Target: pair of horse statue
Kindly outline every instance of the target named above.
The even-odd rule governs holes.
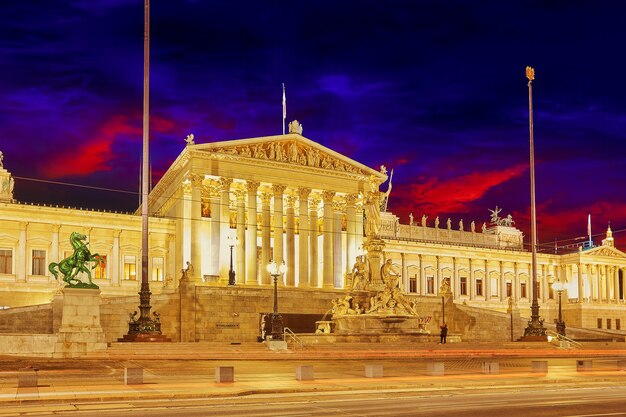
[[[63,274],[63,279],[68,285],[68,287],[83,288],[99,288],[92,280],[91,270],[106,262],[103,257],[96,253],[92,254],[87,246],[86,236],[77,232],[72,232],[70,236],[70,242],[74,250],[73,254],[57,263],[50,263],[48,269],[55,277],[55,279],[59,279],[58,274]],[[88,283],[83,282],[76,276],[81,272],[86,273],[88,279]],[[89,265],[92,261],[94,264],[90,270]]]

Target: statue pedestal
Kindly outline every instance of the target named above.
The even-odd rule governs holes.
[[[371,277],[371,281],[368,290],[380,291],[384,288],[384,284],[382,280],[381,272],[381,268],[383,264],[383,250],[385,246],[385,243],[382,239],[369,237],[363,244],[364,249],[367,251],[367,258],[369,262],[369,266]]]
[[[90,352],[106,349],[105,335],[100,324],[100,289],[64,288],[63,293],[61,325],[59,329],[53,357],[58,358],[65,358],[78,357]]]
[[[0,167],[0,201],[5,202],[13,202],[13,187],[14,181],[10,173],[5,169]]]

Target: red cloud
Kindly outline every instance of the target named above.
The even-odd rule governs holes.
[[[422,209],[421,213],[430,213],[434,208],[440,213],[459,213],[466,212],[468,204],[483,197],[486,192],[492,188],[520,175],[527,169],[527,164],[522,164],[500,171],[478,172],[440,182],[439,178],[432,178],[421,184],[413,184],[405,186],[399,186],[398,194],[402,195],[402,206],[411,207],[411,211]],[[398,207],[399,211],[403,211],[403,207]]]
[[[111,169],[108,163],[115,157],[111,147],[120,135],[128,135],[140,141],[142,137],[142,128],[136,118],[124,115],[116,115],[109,119],[97,130],[97,134],[77,147],[54,155],[42,169],[42,174],[48,178],[59,178],[77,175],[88,175],[98,171],[107,171]],[[162,132],[171,132],[175,125],[173,121],[154,115],[151,119],[151,131]]]

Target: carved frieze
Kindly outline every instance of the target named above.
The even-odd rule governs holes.
[[[258,144],[220,147],[213,150],[216,154],[235,155],[242,157],[288,163],[317,168],[361,174],[368,174],[367,172],[335,157],[325,153],[314,147],[294,141],[290,141],[260,143]]]

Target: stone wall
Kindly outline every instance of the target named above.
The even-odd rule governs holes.
[[[35,357],[52,357],[54,352],[57,336],[50,334],[33,334],[29,335],[21,334],[2,334],[0,337],[0,352],[4,355],[9,355]]]
[[[0,310],[0,333],[42,334],[53,334],[53,303],[46,304]]]

